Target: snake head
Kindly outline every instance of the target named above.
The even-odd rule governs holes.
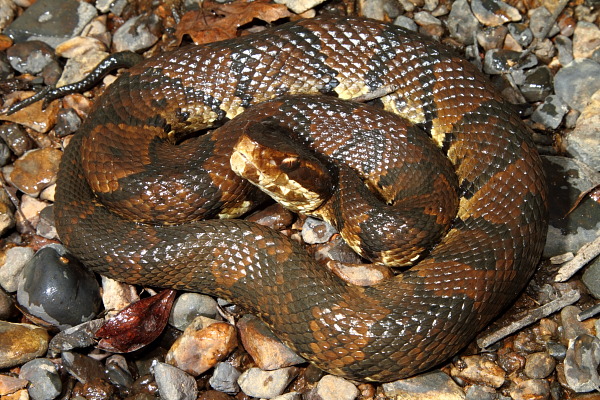
[[[331,195],[335,187],[330,166],[320,160],[308,150],[293,141],[287,128],[268,123],[257,123],[249,122],[244,128],[239,140],[234,147],[230,162],[233,171],[256,186],[275,200],[291,211],[310,214],[314,210],[320,207]]]

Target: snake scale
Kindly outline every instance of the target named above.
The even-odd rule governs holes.
[[[395,26],[362,18],[329,16],[296,21],[247,36],[201,46],[187,47],[151,58],[123,73],[98,99],[82,127],[67,146],[59,172],[55,208],[56,225],[61,239],[71,252],[94,271],[125,282],[208,293],[231,300],[263,319],[276,334],[306,359],[329,372],[357,380],[388,381],[422,372],[453,356],[515,298],[531,276],[542,251],[547,225],[546,188],[540,160],[527,127],[476,68],[433,40]],[[447,156],[456,171],[459,199],[458,212],[448,233],[416,266],[374,286],[358,287],[347,284],[314,261],[299,244],[268,228],[238,219],[199,220],[203,216],[242,214],[251,200],[238,201],[239,188],[228,188],[229,179],[234,179],[227,162],[207,167],[211,155],[197,155],[198,146],[215,153],[230,151],[231,145],[206,140],[202,146],[187,138],[191,132],[222,124],[254,105],[284,95],[330,95],[342,99],[369,100],[423,128]],[[166,166],[166,172],[154,167],[158,162]]]

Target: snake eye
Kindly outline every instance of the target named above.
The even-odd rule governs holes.
[[[300,167],[301,162],[300,161],[298,157],[288,157],[283,160],[282,161],[280,167],[282,171],[287,173],[295,170]]]

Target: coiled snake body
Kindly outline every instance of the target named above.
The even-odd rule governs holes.
[[[541,164],[527,128],[475,68],[432,40],[390,25],[365,19],[324,17],[287,24],[261,33],[209,45],[185,48],[148,60],[124,73],[98,100],[80,131],[73,137],[64,154],[56,192],[55,218],[60,237],[74,255],[95,271],[126,282],[204,292],[230,299],[261,317],[286,342],[307,359],[330,372],[355,379],[389,381],[428,369],[458,352],[518,294],[532,274],[542,250],[546,229],[546,191]],[[280,95],[325,94],[345,99],[375,99],[386,109],[424,128],[444,151],[456,170],[459,192],[458,213],[448,234],[414,268],[375,286],[354,288],[320,267],[299,245],[267,228],[241,220],[217,219],[184,223],[204,215],[235,215],[245,211],[251,202],[237,197],[248,188],[229,188],[230,180],[238,179],[230,170],[227,158],[213,155],[230,153],[232,142],[218,143],[211,139],[185,140],[188,132],[216,125],[243,113],[245,109]],[[150,222],[155,219],[168,222],[165,226]],[[166,165],[167,172],[154,168],[158,164]]]

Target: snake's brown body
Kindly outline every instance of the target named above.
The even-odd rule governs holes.
[[[301,21],[243,38],[175,51],[149,60],[123,74],[96,103],[87,121],[65,150],[56,193],[56,223],[61,239],[76,256],[96,271],[122,281],[210,293],[232,300],[263,318],[279,336],[310,361],[331,372],[360,380],[391,380],[426,370],[456,353],[518,294],[534,271],[543,246],[546,229],[546,191],[541,164],[527,128],[475,68],[431,40],[379,22],[353,18],[322,18]],[[448,234],[416,267],[376,286],[362,288],[348,285],[316,264],[299,245],[267,228],[239,220],[213,220],[184,223],[185,219],[220,214],[234,215],[244,211],[249,203],[237,201],[241,189],[227,186],[235,177],[224,157],[233,145],[207,139],[186,141],[173,147],[174,134],[216,125],[239,114],[252,105],[285,94],[321,94],[350,99],[378,98],[384,108],[422,126],[445,152],[457,172],[460,200],[458,213]],[[167,173],[153,170],[156,162],[172,166]],[[147,224],[153,217],[171,223],[166,226]],[[107,206],[121,206],[118,211],[110,211]]]

